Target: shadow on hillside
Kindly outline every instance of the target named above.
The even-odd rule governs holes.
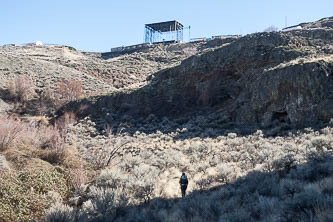
[[[254,171],[229,183],[205,190],[194,190],[185,198],[173,198],[169,199],[159,198],[152,199],[149,203],[145,203],[138,206],[129,206],[121,210],[119,215],[112,215],[117,217],[117,221],[165,221],[166,217],[170,221],[188,222],[189,221],[310,221],[332,221],[333,217],[332,211],[333,207],[333,191],[331,182],[333,175],[333,157],[331,153],[311,153],[305,164],[298,164],[288,161],[284,158],[278,161],[279,164],[270,172]],[[191,178],[189,180],[191,184]]]
[[[320,128],[324,124],[311,122],[297,125],[290,124],[290,119],[285,109],[284,105],[278,105],[269,113],[265,113],[265,107],[251,108],[251,99],[239,99],[241,92],[241,82],[250,79],[241,79],[241,72],[260,70],[286,61],[284,57],[276,60],[270,60],[266,52],[274,49],[273,45],[267,43],[265,47],[257,47],[256,42],[244,49],[238,47],[233,51],[232,43],[228,46],[231,52],[225,48],[221,48],[222,56],[218,57],[208,52],[199,56],[193,56],[185,60],[179,65],[170,69],[164,69],[148,77],[149,84],[141,88],[131,91],[116,93],[74,102],[66,106],[57,113],[58,117],[65,112],[70,111],[78,114],[80,119],[89,116],[101,134],[106,126],[110,126],[114,133],[121,132],[132,134],[139,132],[150,134],[160,131],[164,134],[177,133],[174,139],[182,139],[198,137],[203,138],[213,138],[230,133],[236,133],[240,135],[249,135],[261,128],[265,136],[285,135],[291,133],[297,133],[297,130],[311,127]],[[297,58],[299,54],[288,51],[289,59]],[[239,59],[239,55],[243,53],[243,49],[253,53],[247,53],[243,59]],[[248,45],[247,37],[240,41],[244,47]],[[211,62],[212,56],[217,57],[218,66]],[[263,39],[262,34],[257,34],[254,39]],[[281,39],[280,34],[269,34]],[[239,122],[248,122],[241,125]],[[216,50],[211,53],[220,52]],[[196,66],[192,64],[202,64]],[[185,75],[188,72],[192,74]]]
[[[51,102],[45,101],[42,103],[39,96],[30,100],[26,102],[22,102],[18,100],[15,98],[11,97],[9,91],[4,89],[0,89],[0,98],[5,102],[14,105],[12,109],[8,110],[8,112],[17,114],[22,115],[34,116],[41,115],[49,115],[55,110],[54,106]]]
[[[321,122],[299,125],[291,124],[282,120],[275,120],[265,125],[260,125],[259,123],[245,124],[240,124],[233,121],[232,116],[225,115],[226,110],[221,113],[221,106],[207,107],[192,106],[184,107],[176,107],[161,111],[161,113],[158,107],[155,111],[150,110],[150,106],[145,107],[144,101],[137,105],[133,105],[123,102],[127,98],[136,97],[146,89],[140,89],[129,94],[112,95],[86,99],[69,103],[57,112],[55,116],[59,117],[66,112],[75,112],[79,120],[89,116],[90,120],[95,123],[95,127],[100,134],[104,134],[106,128],[110,127],[113,133],[125,133],[132,135],[138,132],[148,134],[152,134],[160,132],[164,134],[174,134],[173,139],[188,139],[197,137],[204,138],[215,138],[221,136],[225,136],[231,133],[244,136],[253,134],[258,130],[262,131],[265,137],[284,136],[292,134],[297,134],[307,128],[310,127],[316,130],[326,127],[329,123]],[[161,104],[152,105],[157,107]]]
[[[9,97],[9,93],[8,90],[2,89],[0,87],[0,97],[3,101],[8,102],[6,103],[12,102]]]

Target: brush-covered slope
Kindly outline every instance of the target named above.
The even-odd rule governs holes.
[[[0,47],[0,89],[6,89],[9,81],[14,78],[21,75],[29,76],[34,82],[36,87],[42,90],[46,86],[56,87],[59,81],[75,79],[82,81],[83,88],[86,92],[96,94],[108,92],[123,88],[137,88],[145,84],[145,80],[147,76],[160,70],[165,68],[174,66],[184,59],[199,52],[199,48],[202,44],[197,44],[188,44],[154,45],[143,51],[138,52],[134,52],[109,59],[104,57],[99,53],[89,53],[77,51],[71,47],[61,46],[4,46]]]

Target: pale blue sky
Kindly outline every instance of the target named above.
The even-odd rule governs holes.
[[[324,17],[333,16],[333,0],[209,0],[168,0],[163,1],[153,0],[122,0],[118,1],[110,0],[0,0],[0,45],[11,43],[20,44],[39,40],[45,43],[52,43],[70,45],[80,50],[93,51],[108,51],[112,47],[142,43],[144,34],[144,24],[172,20],[177,20],[185,26],[191,25],[191,37],[209,37],[213,35],[230,34],[246,34],[264,30],[272,24],[282,29],[285,25],[286,16],[288,25],[295,25],[302,22],[314,21]]]

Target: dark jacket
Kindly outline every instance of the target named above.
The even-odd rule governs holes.
[[[182,175],[180,178],[179,184],[182,186],[183,186],[187,187],[188,183],[188,180],[186,175]]]

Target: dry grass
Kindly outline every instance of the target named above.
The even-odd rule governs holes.
[[[69,124],[72,124],[76,122],[77,120],[76,114],[72,112],[66,112],[58,118],[55,122],[55,127],[61,131],[65,129]]]

